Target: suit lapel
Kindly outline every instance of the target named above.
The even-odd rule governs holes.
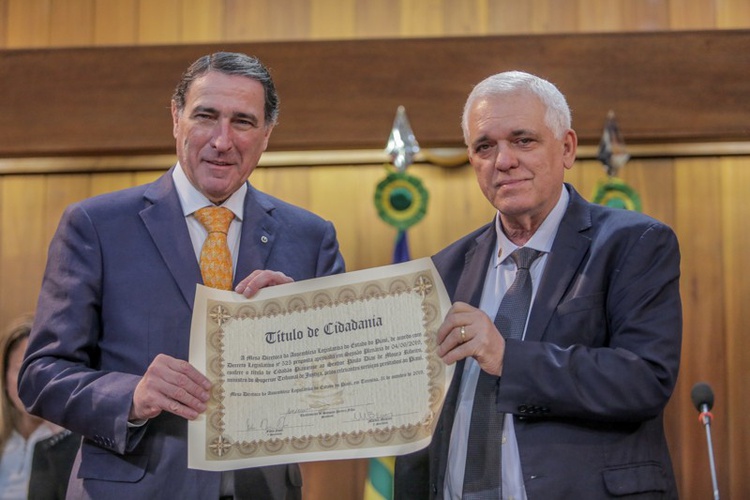
[[[567,186],[570,192],[570,200],[565,214],[562,219],[545,267],[544,273],[535,297],[526,331],[526,340],[537,341],[541,340],[551,317],[576,274],[581,262],[589,249],[591,240],[582,233],[591,227],[591,213],[587,202],[580,197],[572,187]]]
[[[140,212],[140,216],[166,265],[178,286],[185,301],[192,308],[195,295],[196,283],[202,283],[199,265],[197,261],[180,203],[172,179],[172,168],[166,173],[149,186],[143,195],[147,202],[147,206]]]
[[[464,266],[464,270],[459,278],[453,300],[465,302],[475,307],[479,307],[484,282],[486,277],[488,264],[494,249],[496,240],[495,225],[491,223],[486,231],[479,235],[475,240],[476,244],[467,251]]]
[[[479,307],[481,296],[489,262],[495,247],[496,238],[495,225],[491,223],[486,230],[476,238],[474,244],[466,253],[462,272],[458,280],[452,302],[460,301],[468,303],[475,307]],[[435,439],[438,450],[433,456],[432,460],[437,460],[438,483],[442,493],[447,462],[448,452],[460,385],[464,369],[465,361],[461,360],[456,365],[452,380],[444,402],[445,407],[441,413],[440,427],[438,429],[439,434]]]
[[[248,190],[245,199],[244,211],[239,253],[234,280],[235,285],[255,270],[267,268],[267,263],[273,246],[278,234],[277,228],[279,223],[273,218],[272,214],[275,207],[270,200],[248,184]]]

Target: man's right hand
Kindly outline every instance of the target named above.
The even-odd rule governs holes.
[[[129,416],[131,422],[147,420],[158,416],[163,410],[190,420],[195,420],[205,409],[210,396],[211,383],[207,378],[185,360],[180,360],[164,354],[159,354],[153,361],[136,387]]]

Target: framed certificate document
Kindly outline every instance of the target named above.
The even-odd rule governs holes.
[[[251,299],[235,293],[198,286],[191,331],[190,362],[214,383],[207,411],[189,425],[189,467],[217,471],[293,462],[397,455],[415,451],[429,444],[454,368],[445,365],[437,355],[436,334],[450,304],[441,280],[429,257],[410,262],[265,288]]]

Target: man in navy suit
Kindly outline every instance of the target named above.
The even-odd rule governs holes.
[[[67,208],[51,244],[34,326],[19,382],[21,396],[30,411],[83,436],[69,484],[68,498],[79,498],[282,499],[301,498],[301,473],[296,464],[219,473],[187,469],[187,423],[205,410],[212,384],[188,362],[190,325],[196,284],[202,282],[198,259],[207,232],[193,214],[200,208],[213,205],[225,206],[235,214],[227,235],[233,262],[235,291],[250,296],[262,287],[341,272],[345,269],[333,225],[311,213],[255,190],[247,181],[266,147],[278,113],[278,97],[269,72],[258,60],[240,53],[218,53],[200,58],[187,69],[172,98],[172,116],[178,163],[153,183],[89,199]]]
[[[470,159],[482,192],[498,212],[493,222],[457,241],[432,257],[454,302],[438,332],[439,353],[445,363],[458,365],[430,448],[396,459],[396,498],[494,498],[535,499],[677,498],[677,491],[663,427],[663,412],[677,380],[681,345],[681,303],[679,293],[679,247],[672,229],[642,214],[587,203],[564,179],[564,171],[574,164],[577,142],[565,97],[550,82],[516,70],[491,76],[476,86],[466,101],[462,125]],[[505,338],[492,321],[517,269],[509,255],[521,246],[537,250],[541,255],[531,264],[532,302],[521,338]],[[500,454],[499,464],[490,467],[476,447],[468,445],[479,372],[492,381],[489,410],[500,414],[501,431],[485,438]],[[473,496],[463,491],[469,464],[482,463],[486,477],[496,477],[493,487]]]

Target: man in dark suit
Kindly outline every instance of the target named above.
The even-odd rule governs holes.
[[[68,498],[101,498],[288,499],[301,497],[301,474],[296,464],[219,473],[187,469],[187,423],[205,410],[212,384],[188,362],[190,324],[196,284],[203,282],[198,256],[208,233],[194,213],[204,206],[223,206],[234,214],[226,236],[233,262],[235,291],[250,296],[262,287],[344,271],[333,225],[310,213],[255,190],[247,181],[267,145],[278,115],[278,97],[269,72],[257,59],[242,54],[218,53],[200,58],[188,68],[172,97],[172,116],[178,163],[154,183],[86,200],[67,208],[52,242],[33,329],[19,384],[21,396],[30,411],[83,436],[69,484]]]
[[[530,499],[677,498],[676,486],[663,428],[663,411],[676,384],[681,348],[681,305],[679,293],[679,245],[671,228],[642,214],[587,203],[562,177],[574,162],[577,144],[565,98],[551,83],[523,72],[503,72],[476,85],[465,105],[462,125],[470,159],[483,194],[497,210],[496,219],[432,257],[454,302],[438,332],[439,352],[446,364],[458,363],[430,448],[396,459],[396,498]],[[521,315],[520,338],[508,338],[493,319],[517,269],[511,254],[520,246],[539,251],[529,268],[532,286],[530,311]],[[488,401],[483,420],[497,416],[500,431],[490,432],[474,420],[473,407],[482,408],[482,399]],[[493,462],[470,437],[477,430],[498,459]],[[492,381],[487,398],[474,398],[478,380]],[[472,493],[465,485],[471,475]]]

